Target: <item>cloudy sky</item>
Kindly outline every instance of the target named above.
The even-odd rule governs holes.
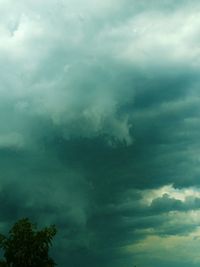
[[[200,265],[200,63],[200,2],[195,0],[10,0],[0,0],[0,200],[0,231],[5,232],[18,218],[27,217],[41,226],[56,224],[58,232],[51,252],[59,267],[134,267],[195,267]]]

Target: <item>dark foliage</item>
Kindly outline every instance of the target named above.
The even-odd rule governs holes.
[[[4,236],[5,235],[0,234],[0,248],[3,249],[5,261],[0,261],[0,267],[52,267],[56,265],[52,258],[49,257],[49,249],[52,244],[52,239],[56,233],[56,229],[54,225],[45,228],[41,230],[37,230],[37,226],[31,223],[28,218],[24,218],[15,223],[9,232],[8,237]]]

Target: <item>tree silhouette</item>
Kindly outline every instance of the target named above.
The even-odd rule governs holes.
[[[37,230],[37,226],[30,222],[28,218],[24,218],[15,223],[9,232],[8,237],[4,236],[5,235],[0,234],[0,247],[4,252],[4,256],[5,260],[0,261],[0,266],[4,267],[8,266],[9,267],[52,267],[56,265],[52,258],[49,257],[49,249],[52,244],[52,238],[56,235],[56,230],[55,225],[53,225],[46,227],[41,230]]]

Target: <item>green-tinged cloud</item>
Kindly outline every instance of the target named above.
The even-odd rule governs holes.
[[[198,1],[117,1],[112,0],[104,1],[96,0],[74,1],[68,0],[23,1],[2,0],[0,4],[0,85],[0,171],[0,205],[1,211],[0,228],[5,232],[17,218],[28,217],[42,225],[54,223],[58,226],[58,233],[52,253],[59,266],[72,266],[117,267],[138,265],[142,267],[149,266],[182,266],[187,259],[188,265],[195,267],[200,261],[197,253],[199,248],[198,235],[200,198],[199,185],[199,153],[200,149],[199,134],[200,97],[199,88],[199,18],[200,6]],[[171,259],[163,254],[168,247]],[[181,242],[189,244],[192,248],[185,249]]]

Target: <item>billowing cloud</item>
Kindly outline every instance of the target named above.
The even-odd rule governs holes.
[[[197,0],[183,1],[108,1],[92,0],[78,1],[50,0],[40,1],[25,1],[1,0],[0,5],[0,64],[1,68],[0,79],[0,167],[1,171],[0,186],[1,217],[0,226],[2,231],[6,231],[16,219],[27,216],[40,225],[55,223],[59,230],[52,252],[59,266],[134,266],[182,266],[186,263],[193,267],[198,265],[200,207],[199,168],[199,116],[200,112],[199,73],[199,18],[200,6]],[[171,259],[164,254],[167,248]],[[183,245],[187,243],[188,249]]]

